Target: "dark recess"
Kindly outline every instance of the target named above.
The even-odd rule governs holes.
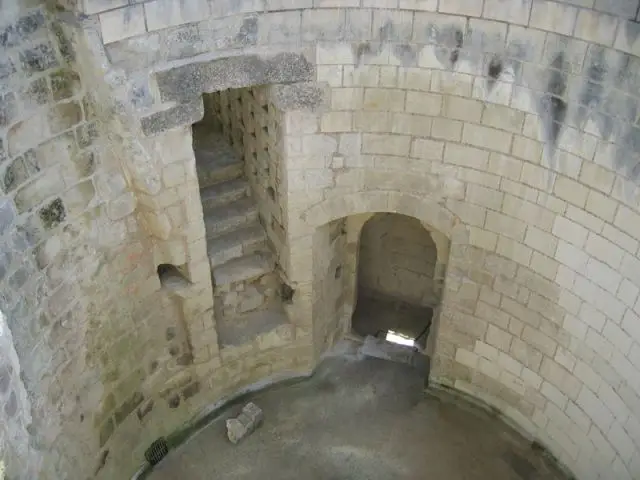
[[[293,290],[288,284],[282,283],[280,289],[280,296],[284,303],[291,303],[295,292],[294,288]]]
[[[503,70],[503,66],[502,62],[500,58],[496,56],[491,58],[488,67],[488,79],[489,89],[492,89],[495,83],[500,76]]]

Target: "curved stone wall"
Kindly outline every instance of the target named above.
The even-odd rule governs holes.
[[[581,479],[632,479],[640,476],[640,211],[637,120],[640,79],[637,1],[451,0],[337,0],[193,2],[158,0],[120,7],[97,0],[82,3],[84,18],[64,25],[75,37],[78,72],[97,71],[89,49],[79,48],[97,27],[105,44],[104,71],[91,80],[92,86],[110,83],[124,93],[112,106],[105,95],[92,95],[82,111],[94,104],[103,138],[113,140],[114,118],[139,116],[140,128],[124,128],[146,158],[127,148],[109,154],[101,165],[109,179],[124,178],[109,185],[99,204],[80,207],[79,218],[102,225],[106,233],[91,238],[92,227],[58,229],[66,243],[50,232],[36,244],[60,253],[64,273],[86,271],[102,288],[60,287],[23,315],[6,309],[20,361],[45,351],[45,365],[54,355],[43,348],[44,330],[23,334],[12,318],[31,318],[62,301],[51,322],[68,311],[73,297],[86,307],[84,328],[70,326],[72,336],[56,336],[48,341],[68,355],[35,395],[34,418],[75,418],[86,426],[69,426],[43,444],[86,445],[87,455],[99,463],[74,464],[61,446],[54,467],[72,477],[98,469],[105,479],[130,472],[151,440],[176,428],[205,405],[264,376],[295,366],[306,367],[347,329],[348,308],[322,302],[340,290],[328,284],[326,258],[348,261],[344,242],[330,242],[335,221],[358,214],[389,211],[413,216],[451,241],[435,337],[434,380],[488,401],[548,448]],[[211,294],[204,267],[204,248],[188,126],[202,115],[201,93],[258,84],[312,81],[304,84],[274,87],[271,92],[282,110],[281,153],[285,242],[279,262],[295,294],[288,313],[296,327],[295,339],[260,354],[237,351],[225,358],[217,350],[214,319],[206,315]],[[159,289],[154,271],[158,263],[191,264],[195,291],[187,302]],[[40,204],[73,186],[65,180],[37,188],[25,210],[7,203],[11,217],[34,218]],[[61,127],[39,126],[70,106],[56,107],[53,92],[29,120],[46,136],[67,132]],[[193,347],[194,365],[179,366],[164,353],[168,336]],[[171,182],[183,159],[184,186],[145,182],[154,175]],[[45,377],[35,375],[24,365],[27,390]],[[75,396],[92,400],[86,422]],[[179,220],[174,221],[166,205],[180,205]],[[66,172],[56,161],[46,178]],[[71,382],[78,383],[56,394],[52,386]],[[12,276],[0,282],[3,294],[11,288]],[[146,285],[134,299],[129,287]],[[294,360],[262,367],[290,355]],[[99,174],[90,174],[97,191]],[[105,361],[93,369],[89,360]],[[169,408],[177,394],[180,406]]]

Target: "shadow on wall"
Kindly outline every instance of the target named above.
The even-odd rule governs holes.
[[[403,215],[391,213],[378,213],[368,220],[362,228],[359,251],[358,270],[358,292],[367,296],[381,296],[400,300],[413,305],[434,307],[438,302],[438,291],[434,277],[437,260],[437,248],[430,234],[417,219]]]

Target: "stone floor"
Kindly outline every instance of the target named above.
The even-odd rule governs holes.
[[[380,332],[393,331],[414,339],[420,336],[417,343],[421,348],[425,347],[428,334],[425,329],[431,322],[434,311],[430,308],[410,305],[402,302],[385,299],[380,297],[376,298],[359,294],[356,308],[352,320],[352,327],[355,333],[363,337],[369,335],[378,337]]]
[[[423,390],[423,378],[409,366],[384,360],[348,354],[325,359],[312,378],[293,385],[275,387],[253,396],[252,400],[264,410],[265,420],[261,428],[235,446],[226,439],[224,419],[237,414],[242,405],[234,407],[167,456],[147,478],[154,480],[196,479],[259,480],[408,480],[519,480],[566,479],[540,452],[496,418],[485,412],[443,393],[426,395]]]

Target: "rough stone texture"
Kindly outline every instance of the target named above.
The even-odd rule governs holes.
[[[263,57],[256,55],[246,55],[219,59],[207,62],[192,63],[158,73],[156,77],[162,101],[179,101],[196,96],[204,92],[212,92],[247,86],[286,82],[311,80],[313,75],[313,67],[304,55],[297,53],[286,53]]]
[[[6,478],[23,476],[24,477],[36,475],[41,466],[39,456],[29,443],[29,434],[25,427],[31,423],[31,405],[23,382],[20,377],[21,372],[20,361],[15,349],[11,332],[8,327],[4,316],[0,311],[0,403],[4,420],[0,426],[0,472]]]
[[[38,446],[37,478],[127,478],[141,461],[147,445],[196,416],[200,409],[267,375],[308,368],[349,329],[355,301],[359,235],[368,215],[378,212],[402,213],[426,224],[446,268],[441,303],[434,315],[432,380],[472,394],[493,405],[547,447],[581,479],[632,479],[640,476],[640,332],[640,198],[637,118],[640,39],[634,2],[513,0],[335,3],[197,2],[197,12],[170,5],[162,19],[160,2],[58,2],[68,10],[82,9],[89,17],[47,11],[37,2],[3,2],[0,34],[0,306],[11,333],[32,411],[31,425],[10,434]],[[201,116],[200,94],[233,86],[274,96],[242,103],[244,116],[277,106],[256,117],[262,129],[241,128],[244,146],[257,145],[255,164],[268,171],[253,185],[287,298],[288,328],[258,336],[250,345],[219,349],[204,218],[189,124]],[[316,92],[330,86],[321,108],[310,109],[306,103],[273,101],[277,92]],[[189,280],[184,288],[161,288],[157,266],[172,264]],[[8,395],[7,411],[20,415],[23,397]],[[254,87],[273,82],[305,86]]]
[[[143,133],[149,136],[188,124],[195,123],[201,119],[204,113],[201,99],[197,99],[188,103],[181,104],[159,111],[151,113],[141,119],[141,124]]]
[[[227,436],[230,441],[235,445],[254,431],[262,424],[264,417],[263,411],[258,406],[252,402],[248,402],[242,409],[240,413],[237,417],[226,420]]]

